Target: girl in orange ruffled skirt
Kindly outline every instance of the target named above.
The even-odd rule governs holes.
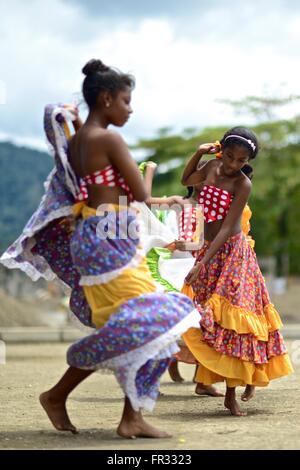
[[[242,416],[246,414],[240,408],[236,400],[235,391],[236,386],[245,385],[246,389],[243,395],[245,401],[253,396],[255,386],[267,386],[270,380],[284,376],[293,371],[284,341],[279,329],[282,325],[279,315],[271,301],[252,246],[254,242],[242,232],[242,215],[251,191],[251,181],[243,171],[249,160],[255,158],[258,152],[258,143],[255,135],[248,129],[237,127],[226,132],[220,144],[202,144],[187,164],[182,177],[182,183],[187,186],[194,186],[198,203],[202,205],[205,222],[205,243],[197,255],[195,264],[186,278],[186,284],[192,286],[195,304],[201,315],[200,328],[191,328],[183,335],[184,341],[200,365],[197,370],[195,381],[207,385],[226,380],[225,406],[234,416]],[[221,149],[222,153],[219,158],[198,164],[202,155],[216,153]]]

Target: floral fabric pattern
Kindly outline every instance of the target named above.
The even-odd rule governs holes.
[[[271,302],[262,274],[258,265],[255,253],[247,241],[243,232],[229,238],[208,263],[205,275],[193,282],[194,301],[202,316],[200,323],[201,327],[203,340],[216,351],[223,354],[259,364],[266,364],[271,357],[287,354],[287,350],[282,335],[277,329],[282,325],[279,316]],[[197,255],[196,262],[201,260],[209,247],[210,243],[206,242]]]

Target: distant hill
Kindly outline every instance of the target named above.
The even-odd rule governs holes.
[[[1,253],[17,238],[25,224],[38,205],[41,197],[44,192],[43,183],[46,179],[53,166],[53,160],[51,156],[45,152],[35,150],[25,147],[20,147],[8,142],[0,142],[0,251]]]

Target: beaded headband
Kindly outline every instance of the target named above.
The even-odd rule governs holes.
[[[256,148],[255,144],[249,139],[246,138],[238,135],[233,135],[233,134],[228,136],[224,139],[224,143],[227,139],[231,138],[235,138],[240,139],[247,142],[251,147],[253,151],[254,152]]]

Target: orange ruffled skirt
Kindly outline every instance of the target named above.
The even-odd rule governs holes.
[[[282,325],[279,315],[270,300],[263,276],[258,265],[255,253],[242,232],[229,238],[208,263],[206,274],[194,282],[192,286],[193,298],[195,304],[201,314],[200,328],[191,328],[183,336],[184,342],[196,360],[199,364],[194,381],[203,383],[207,385],[226,380],[227,386],[232,387],[242,385],[267,386],[270,380],[287,375],[293,371],[284,341],[279,329]],[[185,362],[195,362],[183,347],[177,358]],[[210,244],[206,241],[197,256],[197,262],[203,258]]]

